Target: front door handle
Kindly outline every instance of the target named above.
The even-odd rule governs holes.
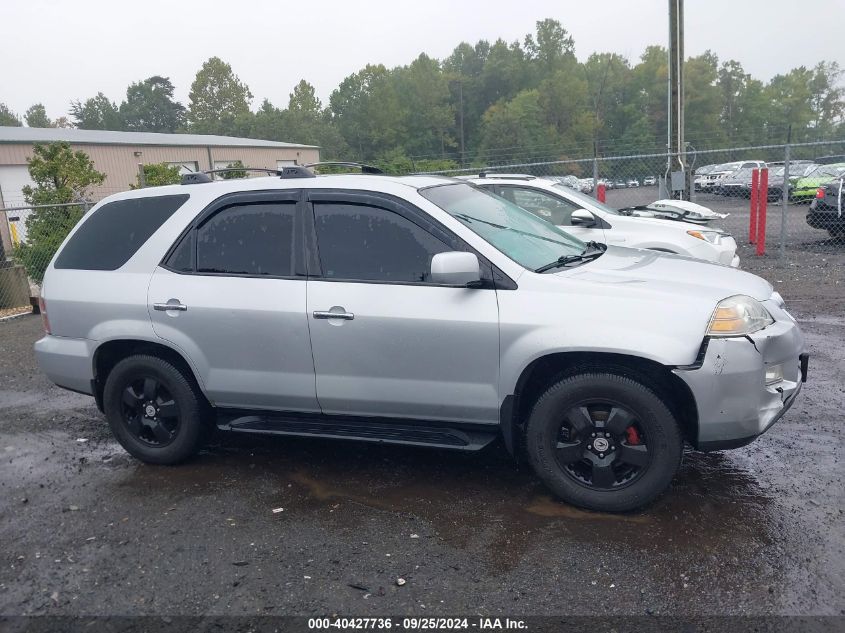
[[[168,311],[172,310],[179,311],[187,311],[188,306],[180,303],[154,303],[153,306],[154,310],[159,311]]]
[[[314,311],[312,314],[314,319],[331,319],[354,320],[354,313],[335,311]]]

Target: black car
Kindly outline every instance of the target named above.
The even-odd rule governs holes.
[[[831,237],[838,239],[845,239],[845,177],[825,183],[819,188],[815,197],[812,201],[806,217],[807,222],[811,227],[828,231]]]
[[[731,174],[722,178],[715,189],[715,193],[730,197],[750,197],[753,169],[749,168],[744,168],[738,170]],[[768,201],[775,201],[781,199],[783,188],[783,166],[778,169],[770,169],[768,176]]]

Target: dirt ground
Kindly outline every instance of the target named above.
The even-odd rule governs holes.
[[[499,444],[474,454],[301,439],[255,440],[220,437],[196,459],[180,467],[152,467],[133,460],[114,442],[92,399],[53,387],[35,366],[31,345],[42,334],[39,316],[24,316],[0,324],[0,615],[237,615],[566,614],[766,614],[845,615],[845,474],[842,460],[845,395],[845,251],[814,235],[805,249],[796,244],[783,268],[773,256],[758,259],[742,246],[743,267],[771,279],[801,323],[811,352],[810,379],[797,405],[769,432],[745,449],[711,454],[688,453],[670,491],[649,509],[635,514],[609,515],[584,512],[555,501],[525,467],[516,466]]]

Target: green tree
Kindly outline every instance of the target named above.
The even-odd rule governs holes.
[[[28,205],[43,205],[71,203],[84,201],[92,186],[103,184],[106,175],[96,170],[93,163],[83,151],[73,151],[68,143],[61,142],[46,144],[34,144],[33,155],[27,159],[29,174],[36,187],[27,185],[22,190]],[[26,269],[31,279],[40,284],[47,266],[64,239],[85,213],[82,205],[38,209],[26,218],[27,241],[15,247],[14,256]]]
[[[111,130],[120,131],[124,130],[125,126],[117,106],[101,92],[94,97],[90,98],[83,102],[78,100],[71,103],[70,113],[79,129],[100,130]]]
[[[247,86],[234,73],[230,65],[217,57],[212,57],[203,64],[191,86],[187,119],[192,132],[207,134],[228,134],[234,129],[237,119],[250,116],[249,105],[253,97]]]
[[[220,176],[224,179],[239,179],[247,177],[247,173],[244,169],[243,171],[244,165],[240,159],[226,165],[226,169],[237,170],[235,171],[229,171],[221,173]]]
[[[399,104],[399,113],[403,120],[402,127],[407,138],[401,144],[404,150],[412,155],[444,155],[446,151],[457,147],[454,136],[455,116],[452,108],[448,78],[442,71],[439,62],[422,53],[418,58],[408,66],[394,70],[392,80],[396,86]]]
[[[358,160],[371,160],[397,147],[403,139],[407,138],[403,126],[404,120],[396,84],[391,79],[391,73],[382,65],[367,65],[364,69],[345,78],[330,97],[330,106],[333,113],[333,119],[353,154]]]
[[[126,101],[122,103],[119,110],[127,130],[172,133],[180,129],[184,125],[185,108],[173,99],[174,87],[167,77],[153,76],[140,82],[133,83],[128,87]]]
[[[45,128],[56,127],[55,123],[48,118],[46,114],[46,110],[43,104],[37,103],[32,106],[26,111],[25,116],[26,126],[33,128]]]
[[[546,122],[539,90],[525,90],[509,101],[504,101],[490,107],[484,115],[482,120],[479,156],[483,163],[497,163],[507,162],[516,157],[525,162],[545,160],[549,158],[549,147],[557,141],[555,128]]]
[[[13,113],[5,103],[0,103],[0,126],[10,126],[19,127],[23,125],[19,117]]]
[[[180,168],[176,165],[170,165],[166,163],[143,164],[144,181],[143,185],[147,187],[154,187],[175,184],[179,184],[181,180]],[[130,189],[139,189],[142,185],[139,174],[135,183],[130,185]]]

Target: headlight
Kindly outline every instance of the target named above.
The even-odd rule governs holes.
[[[754,298],[743,295],[736,295],[723,300],[718,304],[711,317],[707,332],[708,336],[725,337],[740,336],[752,333],[764,328],[775,321],[762,304]]]
[[[721,244],[722,233],[715,231],[710,231],[690,230],[686,233],[691,236],[708,242],[715,245]]]

